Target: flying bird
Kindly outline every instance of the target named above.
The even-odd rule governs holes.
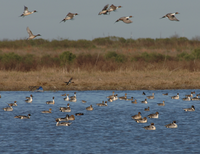
[[[108,4],[106,5],[105,5],[103,9],[102,8],[102,12],[101,10],[98,15],[105,14],[103,15],[107,15],[108,11],[108,8],[109,4]]]
[[[38,12],[36,10],[32,11],[28,11],[28,7],[24,6],[24,10],[23,15],[22,13],[20,17],[22,17],[35,13],[33,12]]]
[[[75,83],[73,82],[72,81],[73,78],[70,78],[68,82],[65,82],[67,86],[68,85],[71,83]]]
[[[42,36],[40,34],[34,35],[33,34],[31,30],[30,30],[28,26],[27,29],[26,29],[29,35],[29,38],[27,38],[28,40],[33,39],[38,36]]]
[[[163,18],[167,18],[172,21],[179,21],[175,16],[175,14],[181,14],[178,12],[174,12],[176,13],[169,13],[165,15],[162,17],[161,16],[161,20]]]
[[[115,10],[122,7],[123,6],[116,6],[112,4],[109,8],[108,11],[109,13],[113,11],[117,11]]]
[[[66,16],[61,22],[64,21],[64,22],[68,20],[70,20],[74,18],[74,16],[78,15],[78,13],[73,13],[69,12]]]
[[[132,23],[132,21],[128,18],[132,18],[132,16],[127,16],[129,17],[122,17],[115,21],[117,22],[122,21],[127,24]]]

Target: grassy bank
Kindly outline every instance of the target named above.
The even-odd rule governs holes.
[[[188,88],[195,89],[199,88],[200,58],[200,42],[198,37],[191,40],[184,38],[174,37],[163,39],[127,39],[115,37],[108,37],[104,38],[97,38],[91,41],[85,40],[79,40],[75,41],[69,40],[54,40],[50,41],[41,39],[29,40],[6,40],[0,41],[0,90],[29,90],[28,86],[42,86],[46,90],[81,90],[110,89],[123,90],[128,89],[132,90],[141,89],[186,89]],[[68,81],[70,77],[73,77],[75,83],[67,87],[64,82]]]
[[[151,90],[156,89],[199,89],[200,83],[200,72],[191,72],[187,70],[180,70],[178,69],[173,71],[165,70],[166,69],[151,71],[133,71],[128,69],[109,72],[96,71],[92,72],[76,70],[70,72],[60,69],[46,69],[39,71],[22,72],[14,71],[0,71],[0,91],[15,90],[25,91],[29,90],[29,86],[42,86],[46,90],[130,90],[147,89]],[[68,86],[66,86],[64,82],[68,81],[70,77],[74,77],[73,78],[74,83]]]

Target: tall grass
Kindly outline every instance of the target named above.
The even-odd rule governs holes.
[[[44,68],[63,68],[69,70],[67,71],[73,70],[78,68],[83,71],[96,71],[111,72],[123,69],[130,69],[135,71],[138,70],[154,70],[163,69],[173,70],[177,68],[181,69],[185,69],[191,71],[196,71],[200,70],[200,49],[195,49],[190,53],[184,52],[179,54],[173,55],[164,54],[156,53],[152,52],[152,53],[145,52],[133,54],[130,55],[126,53],[118,52],[114,51],[110,51],[102,53],[83,53],[75,54],[69,51],[64,51],[64,52],[52,55],[50,54],[46,54],[38,56],[37,54],[25,54],[21,55],[13,52],[6,53],[2,52],[0,54],[0,70],[4,70],[27,71],[36,71],[40,70]]]
[[[196,37],[190,40],[184,37],[177,37],[172,36],[171,38],[163,38],[151,39],[153,38],[126,39],[121,37],[109,36],[111,37],[97,38],[96,38],[90,41],[91,40],[70,40],[66,39],[56,40],[46,40],[42,39],[26,40],[20,39],[22,40],[4,40],[0,41],[0,48],[21,49],[25,47],[30,47],[49,48],[57,49],[60,48],[74,48],[91,49],[95,48],[99,46],[103,46],[113,48],[117,47],[130,48],[147,48],[156,49],[161,48],[170,49],[175,48],[177,47],[182,49],[187,48],[191,49],[200,48],[200,41],[199,37]]]
[[[78,69],[90,72],[95,71],[112,72],[127,69],[136,71],[137,70],[144,70],[167,69],[171,71],[175,69],[185,69],[191,71],[196,71],[200,70],[200,39],[197,37],[190,40],[183,37],[177,37],[154,39],[149,38],[131,39],[125,39],[121,37],[113,37],[96,38],[91,41],[89,40],[70,40],[66,39],[60,40],[53,40],[51,41],[42,39],[28,40],[4,40],[0,41],[0,70],[31,71],[38,71],[47,68],[59,68],[71,71]]]

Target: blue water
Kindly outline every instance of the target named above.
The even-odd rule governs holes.
[[[18,106],[11,112],[0,111],[0,153],[17,153],[21,154],[40,153],[96,153],[171,153],[200,153],[200,148],[199,144],[200,138],[200,116],[199,111],[200,105],[200,101],[194,101],[172,100],[171,97],[179,93],[181,98],[193,91],[199,94],[200,90],[155,90],[149,91],[145,90],[146,96],[142,94],[142,90],[130,91],[115,91],[120,97],[127,93],[128,98],[133,97],[137,100],[138,104],[133,104],[129,101],[117,100],[113,102],[108,102],[108,107],[99,107],[95,104],[107,100],[106,96],[111,95],[113,91],[77,91],[77,103],[64,101],[62,94],[66,93],[72,96],[75,91],[59,91],[55,92],[47,91],[41,93],[21,91],[4,91],[0,92],[2,98],[0,98],[0,108],[6,107],[8,103],[12,103],[17,100]],[[69,103],[72,110],[69,115],[81,112],[85,114],[82,116],[75,116],[76,119],[72,122],[71,126],[67,127],[61,126],[57,128],[55,118],[64,117],[67,113],[60,112],[58,107],[65,106]],[[137,123],[130,117],[141,111],[143,117],[156,112],[157,110],[160,114],[158,119],[148,119],[148,123],[142,124]],[[163,126],[175,120],[178,125],[178,129],[169,129]],[[154,91],[156,99],[148,100],[148,104],[139,103],[145,99],[147,95],[151,95]],[[155,123],[156,129],[155,131],[144,130],[144,126],[150,125],[151,122]],[[32,115],[30,119],[15,119],[14,115],[26,115],[30,113]],[[182,108],[190,108],[192,104],[196,108],[195,112],[184,112]],[[33,102],[30,104],[24,101],[26,96],[30,96],[31,93],[33,96]],[[44,102],[51,100],[54,95],[55,99],[55,105],[48,105]],[[41,111],[50,109],[48,108],[52,108],[52,114],[42,114]],[[85,108],[93,104],[94,110],[88,112]],[[157,106],[157,103],[161,103],[165,100],[165,106]],[[144,111],[149,105],[150,111]],[[161,94],[168,92],[168,97]],[[88,102],[84,104],[80,101],[85,100]]]

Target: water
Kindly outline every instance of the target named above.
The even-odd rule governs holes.
[[[59,111],[59,107],[64,106],[69,102],[63,100],[62,94],[66,93],[72,96],[74,91],[69,91],[45,92],[41,93],[20,91],[20,92],[11,91],[7,92],[1,91],[0,108],[7,107],[6,103],[13,103],[16,99],[18,106],[11,112],[0,111],[0,153],[50,153],[100,153],[198,153],[200,149],[199,143],[200,139],[199,131],[200,127],[199,101],[194,101],[172,100],[171,97],[179,93],[181,98],[193,91],[200,94],[200,90],[166,90],[144,91],[148,96],[155,92],[155,99],[148,100],[148,104],[139,103],[147,97],[143,95],[141,90],[135,91],[115,91],[120,97],[127,93],[128,98],[133,97],[137,100],[138,104],[132,104],[131,101],[123,101],[119,100],[112,102],[108,102],[108,107],[99,107],[95,104],[107,100],[106,96],[111,95],[113,91],[77,91],[77,103],[70,102],[70,106],[72,110],[69,115],[81,112],[85,114],[82,116],[76,116],[70,127],[56,127],[55,118],[64,117],[68,113],[63,113]],[[151,113],[159,112],[159,119],[148,119],[148,123],[142,124],[136,123],[131,117],[140,111],[144,117]],[[176,120],[178,125],[178,129],[168,129],[163,126],[169,123]],[[14,115],[26,115],[30,113],[32,115],[30,119],[15,119]],[[156,127],[155,131],[144,130],[144,126],[150,125],[153,121]],[[26,96],[30,96],[31,93],[33,96],[33,101],[30,105],[24,101]],[[190,108],[192,104],[196,108],[195,112],[184,112],[182,108]],[[48,105],[44,102],[51,100],[54,95],[55,99],[55,105]],[[41,111],[50,109],[48,108],[52,108],[52,114],[42,114]],[[84,109],[92,104],[95,110],[89,111]],[[157,103],[161,103],[165,100],[165,106],[157,106]],[[150,111],[144,111],[149,105]],[[88,102],[84,104],[80,100],[85,100]],[[168,96],[161,95],[168,92]]]

